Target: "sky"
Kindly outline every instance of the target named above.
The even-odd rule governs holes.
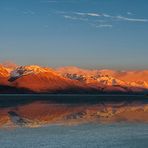
[[[69,66],[78,66],[83,68],[98,69],[106,68],[111,69],[148,69],[148,4],[148,0],[0,0],[0,62],[11,61],[21,65],[35,64],[54,67]]]

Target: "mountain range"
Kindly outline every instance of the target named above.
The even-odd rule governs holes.
[[[97,94],[106,93],[147,93],[148,91],[148,70],[119,71],[106,69],[102,70],[93,70],[83,69],[76,67],[68,67],[54,68],[44,67],[36,65],[18,66],[11,67],[3,65],[0,65],[0,93],[56,93],[93,93]]]

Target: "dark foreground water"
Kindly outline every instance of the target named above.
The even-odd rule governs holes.
[[[148,148],[148,102],[147,97],[139,96],[107,96],[109,95],[103,96],[79,96],[75,95],[59,96],[61,95],[33,96],[26,95],[22,96],[14,96],[7,95],[5,96],[0,96],[0,148]]]
[[[51,125],[46,127],[42,127],[33,129],[27,128],[5,129],[1,129],[0,132],[0,147],[5,148],[147,148],[148,146],[148,126],[147,124],[137,123],[132,124],[128,123],[115,123],[113,124],[88,124],[73,126],[63,126],[57,125],[59,126]]]

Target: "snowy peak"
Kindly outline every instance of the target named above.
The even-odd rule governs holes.
[[[147,70],[141,71],[125,71],[103,70],[88,70],[82,69],[75,67],[68,67],[64,68],[52,69],[47,67],[43,67],[36,65],[19,66],[15,68],[10,68],[0,65],[0,85],[10,86],[18,88],[23,88],[28,89],[33,91],[44,92],[67,91],[76,90],[82,92],[80,91],[86,90],[92,92],[98,92],[102,91],[106,92],[111,91],[118,92],[129,92],[127,91],[137,92],[148,91],[148,72]]]
[[[30,65],[28,66],[21,66],[16,68],[15,70],[18,71],[27,72],[25,71],[29,72],[30,71],[34,73],[47,72],[51,69],[47,68],[46,68],[36,65]]]
[[[37,65],[32,65],[28,66],[22,66],[18,67],[12,71],[11,70],[10,77],[9,81],[13,81],[23,76],[25,76],[31,74],[37,74],[41,73],[52,72],[53,74],[53,70],[52,70],[48,68],[41,67]]]
[[[75,80],[81,81],[82,82],[89,83],[96,82],[101,85],[112,85],[110,86],[119,85],[125,85],[125,82],[117,79],[108,75],[84,75],[74,74],[66,73],[68,74],[64,74],[63,76],[70,79]]]
[[[127,84],[125,82],[120,80],[108,75],[100,75],[99,77],[98,75],[97,82],[98,80],[99,84],[106,85],[114,86],[118,85],[122,85],[123,86]]]
[[[83,82],[87,81],[86,80],[86,76],[82,75],[75,74],[67,73],[63,75],[64,77],[72,80],[77,80]]]

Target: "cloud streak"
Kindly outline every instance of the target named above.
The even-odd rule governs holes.
[[[62,16],[66,19],[75,20],[87,21],[89,19],[85,18],[76,17],[74,16],[64,15]]]
[[[100,14],[96,13],[90,13],[92,12],[86,13],[78,12],[74,12],[74,14],[82,16],[86,16],[97,17],[102,16]]]
[[[89,12],[89,13],[75,12],[74,14],[82,16],[86,16],[97,17],[101,17],[108,18],[116,20],[121,20],[135,22],[148,22],[148,19],[138,18],[131,18],[119,15],[117,16],[113,16],[109,14],[102,13],[101,15],[101,13],[97,13]]]
[[[116,22],[120,22],[118,21],[122,22],[122,21],[134,23],[147,23],[148,21],[148,19],[144,18],[136,18],[130,17],[119,15],[113,15],[105,13],[88,12],[68,12],[58,11],[57,13],[59,14],[66,19],[77,21],[86,21],[93,26],[95,26],[97,28],[111,28],[113,27],[113,23]],[[125,15],[129,15],[128,16],[132,14],[131,12]]]
[[[148,19],[144,19],[134,18],[130,18],[122,16],[117,16],[114,18],[121,20],[133,22],[148,22]]]
[[[75,14],[83,16],[87,16],[98,17],[110,18],[115,19],[127,21],[134,22],[148,22],[148,19],[136,18],[131,18],[119,15],[120,16],[113,16],[109,14],[101,13],[103,14],[99,13],[91,13],[93,12],[86,13],[76,12]],[[130,11],[130,16],[132,14]],[[128,14],[129,16],[129,13]]]

